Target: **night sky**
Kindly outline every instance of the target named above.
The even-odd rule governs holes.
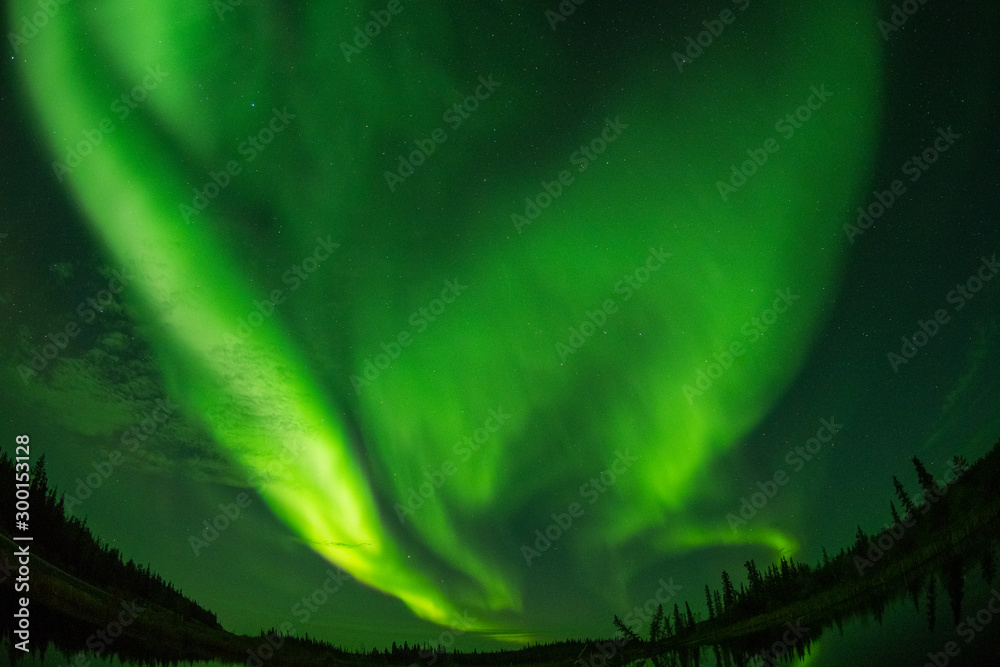
[[[893,473],[916,489],[908,458],[917,454],[939,478],[955,453],[974,460],[1000,436],[998,159],[998,11],[995,3],[927,3],[892,27],[892,3],[751,1],[602,3],[462,2],[253,2],[73,0],[46,15],[36,0],[5,2],[5,55],[0,73],[0,430],[6,448],[25,432],[78,515],[99,535],[216,613],[226,629],[249,634],[290,620],[297,631],[353,648],[440,640],[449,625],[462,648],[612,634],[611,615],[624,616],[672,582],[697,613],[723,568],[744,581],[743,561],[791,555],[811,563],[888,520]],[[311,611],[300,602],[325,586],[330,595]],[[773,491],[751,514],[743,499]]]

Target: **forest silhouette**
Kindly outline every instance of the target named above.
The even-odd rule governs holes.
[[[995,490],[1000,479],[1000,439],[986,455],[972,466],[961,455],[950,459],[944,483],[935,480],[918,457],[911,458],[921,492],[911,498],[897,476],[892,476],[895,500],[888,500],[890,522],[869,535],[859,524],[853,542],[831,558],[825,547],[815,567],[784,556],[762,569],[752,558],[744,562],[745,580],[737,589],[728,570],[721,573],[721,588],[704,587],[705,619],[693,613],[688,602],[667,611],[659,604],[644,638],[615,615],[612,623],[629,642],[617,657],[623,662],[651,658],[664,664],[697,664],[698,647],[711,646],[720,665],[771,664],[805,654],[824,628],[858,615],[870,615],[880,622],[887,604],[907,594],[919,610],[920,594],[926,592],[928,630],[935,629],[935,603],[938,579],[949,595],[954,623],[961,622],[966,573],[977,566],[985,582],[992,583],[996,572],[995,547],[1000,538],[1000,498]]]
[[[806,654],[823,629],[864,613],[880,621],[887,605],[908,595],[919,609],[921,594],[926,594],[928,629],[935,627],[935,602],[939,580],[949,597],[955,624],[961,620],[966,572],[977,567],[988,584],[996,573],[995,550],[1000,530],[1000,440],[985,456],[970,466],[960,455],[950,460],[944,483],[936,481],[919,458],[912,459],[920,492],[911,497],[897,476],[892,476],[893,498],[888,501],[890,523],[869,534],[859,525],[853,541],[831,557],[823,547],[821,560],[812,566],[784,556],[763,567],[751,559],[744,562],[745,578],[737,586],[729,572],[723,570],[719,587],[703,586],[705,613],[692,611],[690,600],[666,610],[660,603],[642,634],[614,615],[612,637],[569,640],[495,652],[460,652],[439,646],[392,643],[391,647],[352,651],[307,636],[295,637],[271,628],[256,636],[236,635],[222,628],[215,615],[145,566],[123,560],[120,551],[94,535],[84,520],[68,515],[62,495],[48,481],[44,455],[36,462],[31,477],[32,572],[32,650],[43,653],[50,644],[68,655],[79,652],[137,661],[221,660],[255,667],[309,665],[498,665],[505,664],[605,666],[650,659],[656,666],[698,664],[702,650],[711,648],[719,665],[771,664]],[[0,509],[0,587],[12,588],[16,569],[11,529],[14,525],[14,504],[5,502]],[[0,495],[14,497],[14,460],[0,452]],[[112,640],[95,639],[96,631],[114,623],[130,605],[139,611]],[[13,628],[5,622],[2,635],[12,665],[23,655],[13,647]],[[15,595],[4,595],[4,618],[12,618]]]

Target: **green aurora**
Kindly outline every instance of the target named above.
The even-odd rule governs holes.
[[[244,3],[221,15],[206,2],[100,2],[73,1],[18,51],[23,80],[54,163],[72,164],[66,152],[98,131],[101,144],[59,175],[112,258],[139,266],[128,298],[167,378],[167,391],[255,481],[273,512],[320,554],[367,585],[399,598],[419,617],[447,626],[469,610],[478,631],[509,639],[525,639],[526,591],[553,560],[582,582],[600,568],[614,600],[634,574],[669,554],[751,538],[693,520],[685,509],[726,492],[712,465],[763,419],[794,378],[826,318],[842,268],[845,214],[865,187],[880,117],[880,54],[869,2],[731,7],[736,21],[679,72],[672,54],[686,44],[655,34],[655,24],[621,48],[619,71],[578,78],[589,45],[572,42],[583,9],[553,31],[540,10],[527,3],[401,3],[403,10],[348,61],[342,47],[377,8],[367,3],[306,3],[296,10]],[[543,530],[576,501],[584,512],[548,550],[525,559]],[[723,200],[717,183],[772,138],[766,162]],[[446,135],[424,162],[387,188],[386,174],[441,127]],[[723,7],[717,3],[674,13],[670,35],[694,34]],[[513,221],[534,197],[569,172],[552,203],[527,225]],[[702,392],[695,381],[736,341],[746,350]],[[760,524],[752,539],[779,551],[797,549],[795,538]],[[497,84],[471,113],[448,116],[448,110],[492,77]],[[579,150],[616,124],[618,133],[593,160]],[[111,104],[146,78],[149,96],[128,108]],[[198,212],[211,173],[226,184]],[[807,103],[815,106],[806,122],[780,121]],[[35,10],[34,1],[18,0],[9,11],[14,19]],[[218,178],[231,161],[239,172]]]

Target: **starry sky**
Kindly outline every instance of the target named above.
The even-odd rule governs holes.
[[[914,453],[938,476],[954,453],[974,459],[999,436],[997,225],[997,7],[929,3],[892,23],[892,4],[735,1],[633,4],[494,2],[249,2],[77,0],[45,10],[32,0],[5,3],[0,192],[0,425],[5,443],[26,432],[79,516],[127,556],[150,565],[241,633],[291,622],[297,631],[352,647],[447,639],[466,649],[611,633],[610,619],[652,599],[667,581],[702,611],[702,586],[727,569],[740,581],[744,559],[770,562],[783,554],[810,561],[851,541],[857,523],[873,529],[887,520],[892,474],[907,475]],[[752,513],[743,501],[758,493],[770,495]]]

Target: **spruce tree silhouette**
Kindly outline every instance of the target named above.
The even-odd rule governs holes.
[[[893,525],[898,525],[902,524],[902,520],[899,515],[896,507],[893,501],[890,500],[890,504],[891,516],[893,520]]]
[[[662,638],[663,632],[664,610],[661,602],[657,607],[651,620],[649,632],[650,637],[650,641],[657,641]]]
[[[893,476],[893,482],[896,494],[906,512],[907,518],[916,515],[916,509],[915,505],[896,476]]]
[[[926,497],[937,495],[939,488],[932,475],[926,469],[920,459],[915,456],[911,459],[916,470],[918,481],[925,495],[925,502],[930,502]]]

